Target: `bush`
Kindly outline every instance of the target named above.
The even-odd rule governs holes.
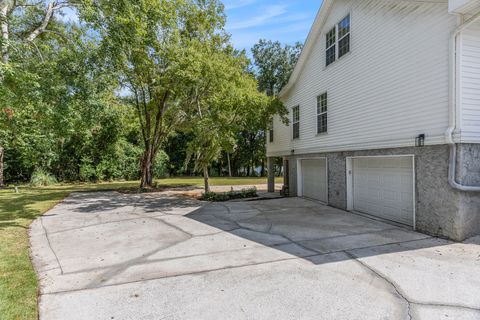
[[[162,150],[160,150],[157,155],[153,166],[153,176],[155,179],[159,179],[166,178],[168,175],[169,158],[167,154]]]
[[[210,192],[202,195],[201,200],[207,201],[218,202],[223,202],[236,199],[242,199],[258,197],[257,193],[257,189],[254,187],[252,188],[247,189],[243,189],[240,191],[233,191],[221,193]]]
[[[49,186],[58,183],[57,179],[52,175],[45,171],[41,169],[36,169],[33,173],[31,177],[30,184],[32,186],[38,187],[41,186]]]
[[[83,163],[80,167],[79,176],[80,180],[84,182],[97,181],[98,179],[96,168],[91,165],[88,163]]]

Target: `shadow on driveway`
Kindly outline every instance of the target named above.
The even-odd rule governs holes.
[[[446,316],[469,319],[480,319],[480,259],[479,238],[473,238],[463,244],[430,237],[407,229],[332,208],[309,200],[294,198],[247,202],[207,203],[168,194],[129,195],[112,192],[75,193],[32,225],[31,232],[33,259],[41,281],[41,314],[43,319],[60,319],[68,315],[72,320],[72,310],[85,319],[100,314],[121,319],[130,309],[111,310],[113,305],[118,305],[112,292],[122,291],[155,292],[159,300],[146,306],[144,301],[136,308],[156,310],[150,320],[173,313],[172,319],[212,319],[211,312],[239,306],[246,311],[259,304],[250,300],[246,292],[260,299],[268,299],[269,306],[263,310],[267,314],[252,319],[268,319],[286,306],[297,310],[302,319],[309,319],[322,310],[334,308],[321,319],[343,318],[356,303],[358,314],[354,319],[376,319],[386,314],[388,319],[415,318],[440,319]],[[237,289],[217,297],[217,289],[227,284]],[[92,308],[84,310],[75,309],[80,300]],[[210,306],[216,297],[221,305]],[[194,296],[199,305],[188,301]],[[296,298],[286,299],[291,294]]]

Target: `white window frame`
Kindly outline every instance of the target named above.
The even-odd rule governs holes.
[[[337,33],[338,35],[337,24],[336,26],[330,29],[326,34],[325,44],[326,44],[325,56],[325,60],[326,66],[328,66],[333,63],[337,60]],[[329,64],[327,60],[329,50],[333,48],[334,49],[334,53],[333,62],[332,60]],[[328,46],[328,37],[331,32],[334,31],[334,40],[332,45]]]
[[[293,140],[299,139],[300,137],[300,107],[299,105],[292,107],[292,134]],[[295,129],[295,125],[297,124],[298,126],[298,136],[295,136],[296,132]]]
[[[351,42],[351,36],[350,38],[351,30],[351,15],[349,14],[343,18],[336,26],[337,30],[337,50],[336,48],[337,59],[339,59],[341,58],[350,52]],[[348,52],[347,52],[340,57],[340,42],[347,37],[350,37],[349,44],[349,48]],[[348,30],[348,32],[340,38],[339,35],[339,27],[340,23],[346,19],[348,18],[349,19]]]
[[[317,104],[316,108],[317,118],[317,135],[320,135],[328,133],[328,93],[326,92],[325,92],[318,96],[317,97]],[[319,117],[324,115],[325,115],[327,116],[326,130],[320,132],[319,119]],[[326,107],[324,112],[322,109],[322,100],[325,95],[325,103],[326,103],[325,107]]]
[[[336,23],[334,27],[330,28],[326,34],[325,35],[325,43],[326,47],[325,52],[325,67],[327,67],[342,58],[346,55],[351,51],[351,13],[349,13],[337,23]],[[340,23],[346,19],[349,18],[349,28],[347,33],[345,34],[340,38],[339,35],[339,27]],[[339,52],[340,54],[340,42],[347,37],[350,37],[349,44],[349,48],[348,52],[347,52],[340,57]],[[328,36],[334,29],[335,31],[335,39],[334,43],[327,47],[327,42]],[[335,49],[335,55],[333,61],[327,64],[328,51],[334,47]]]

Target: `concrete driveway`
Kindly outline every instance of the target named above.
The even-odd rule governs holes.
[[[32,257],[41,281],[40,311],[42,320],[131,319],[329,319],[480,319],[480,238],[474,238],[464,243],[452,243],[321,205],[315,202],[298,198],[216,204],[203,203],[169,194],[143,195],[127,195],[111,192],[99,193],[76,193],[32,224],[31,231]]]

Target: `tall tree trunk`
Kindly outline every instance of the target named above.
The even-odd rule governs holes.
[[[151,148],[149,147],[144,153],[142,157],[141,168],[141,174],[142,172],[140,188],[153,188],[153,157],[154,159]]]
[[[205,166],[203,169],[204,181],[204,189],[205,193],[209,193],[210,192],[209,179],[208,167]]]
[[[8,47],[9,37],[9,27],[7,18],[8,14],[9,7],[8,3],[4,3],[1,5],[5,6],[0,9],[0,21],[1,29],[2,45],[1,50],[2,62],[6,65],[9,61],[9,51]]]
[[[229,177],[232,177],[232,171],[231,164],[230,153],[227,152],[227,157],[228,167],[228,171]]]
[[[4,64],[7,64],[9,61],[9,50],[8,46],[9,38],[9,26],[7,18],[8,18],[9,6],[9,1],[4,1],[6,2],[2,3],[3,6],[0,10],[0,19],[1,39],[2,45],[0,49],[1,59]],[[4,148],[0,145],[0,188],[4,188],[4,165],[3,161],[4,157]]]
[[[4,168],[3,164],[4,152],[4,148],[0,146],[0,189],[4,187]]]

